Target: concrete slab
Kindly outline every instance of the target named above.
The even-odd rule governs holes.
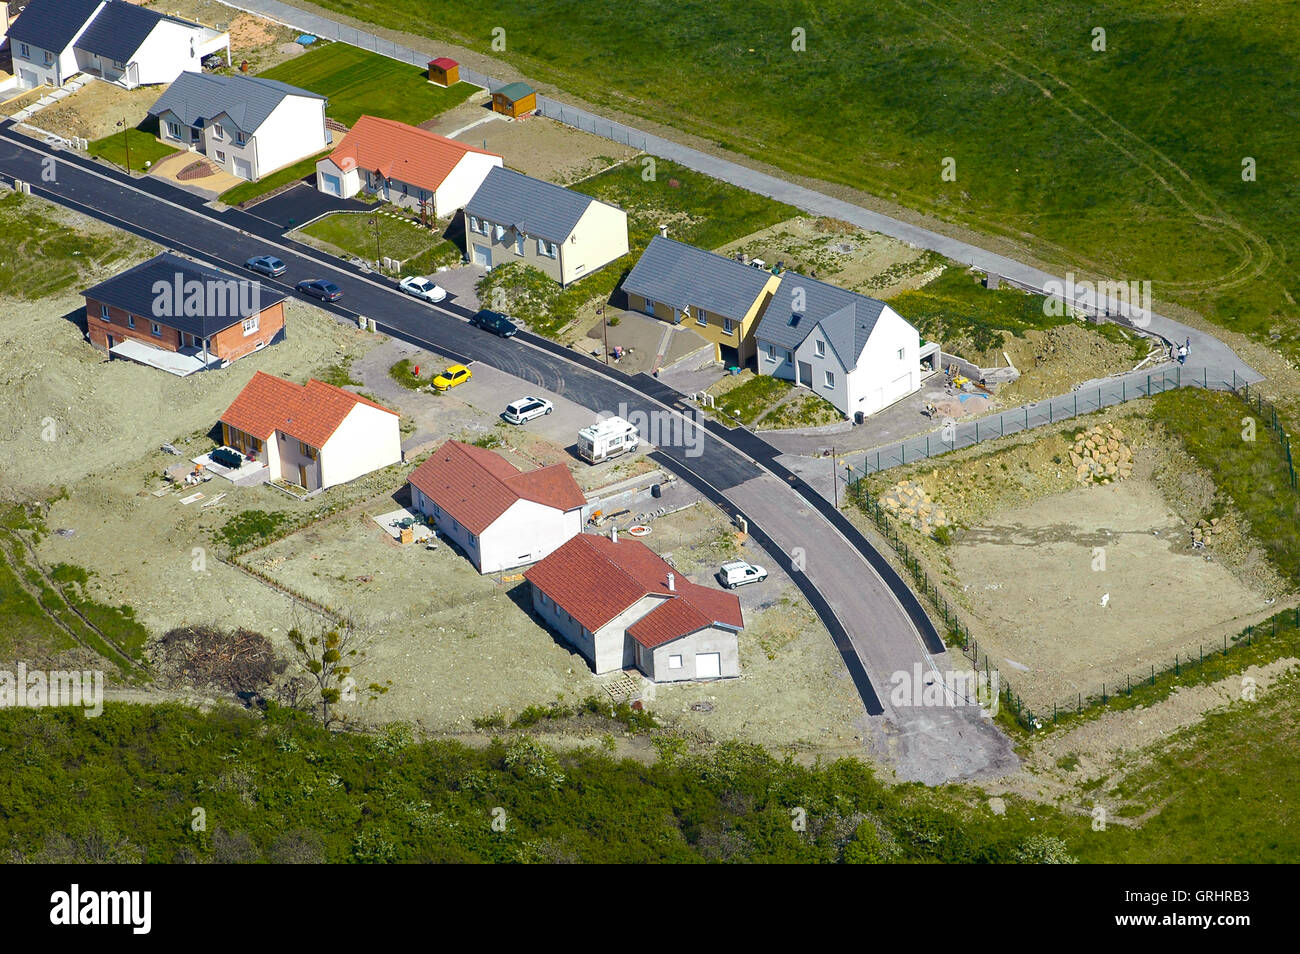
[[[423,544],[436,539],[435,533],[420,514],[406,507],[371,518],[394,539],[400,541],[402,528],[408,528],[412,531],[413,543]]]

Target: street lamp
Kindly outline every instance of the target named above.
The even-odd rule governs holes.
[[[369,218],[369,224],[374,225],[376,248],[376,268],[380,267],[382,258],[380,248],[380,240],[378,216],[376,215]]]
[[[605,309],[602,304],[597,310],[602,319],[603,336],[604,344],[604,360],[607,367],[609,363],[608,328],[608,323],[605,314]]]

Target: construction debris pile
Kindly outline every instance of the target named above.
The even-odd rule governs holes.
[[[1207,546],[1213,542],[1213,537],[1223,531],[1219,517],[1215,517],[1208,521],[1202,520],[1198,521],[1191,531],[1192,541],[1192,546],[1197,549]]]
[[[1113,424],[1093,426],[1085,431],[1076,432],[1070,454],[1070,460],[1075,469],[1076,480],[1082,483],[1094,482],[1104,484],[1116,479],[1124,479],[1131,476],[1133,467],[1132,449],[1123,442],[1123,432]]]
[[[934,502],[920,481],[903,479],[884,492],[879,500],[880,505],[889,511],[893,516],[906,522],[924,534],[929,534],[934,528],[948,525],[950,521],[942,506]]]

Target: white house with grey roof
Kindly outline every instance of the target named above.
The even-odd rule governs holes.
[[[9,31],[15,73],[22,88],[44,85],[61,86],[76,74],[87,74],[131,88],[141,85],[169,83],[185,71],[200,71],[203,56],[223,52],[229,63],[229,34],[121,0],[31,0]]]
[[[583,194],[500,167],[491,169],[464,209],[467,260],[491,268],[514,260],[532,266],[566,286],[628,253],[627,218],[624,211]]]
[[[851,419],[872,414],[920,389],[920,338],[917,330],[883,302],[787,271],[756,329],[758,372],[793,381],[826,399]]]
[[[257,77],[195,73],[186,73],[178,77],[148,111],[159,120],[159,134],[163,141],[202,154],[233,175],[253,180],[327,149],[332,139],[325,122],[325,97],[280,82]]]

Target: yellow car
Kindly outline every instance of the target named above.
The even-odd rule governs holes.
[[[443,372],[435,377],[432,382],[433,387],[439,391],[445,391],[469,380],[472,376],[472,372],[466,366],[457,364],[449,367]]]

